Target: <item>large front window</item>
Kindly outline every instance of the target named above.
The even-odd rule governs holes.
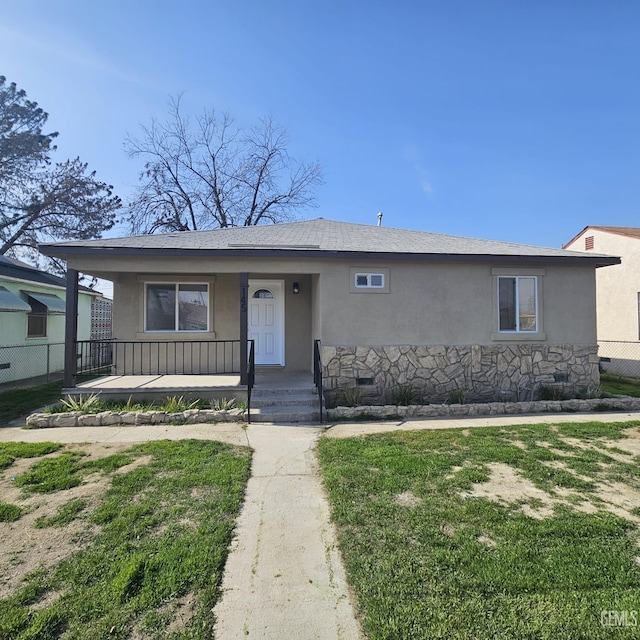
[[[209,314],[209,296],[207,284],[168,283],[146,284],[146,316],[145,331],[207,331]]]
[[[537,278],[531,276],[521,277],[498,277],[499,330],[505,332],[537,332]]]

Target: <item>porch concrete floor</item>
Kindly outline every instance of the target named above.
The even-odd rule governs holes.
[[[244,389],[240,382],[240,376],[236,374],[190,375],[162,375],[116,375],[106,376],[76,384],[76,389],[96,392],[102,390],[114,390],[129,391],[154,390],[189,391],[203,389]],[[313,377],[311,373],[306,371],[288,371],[257,368],[255,376],[255,387],[281,389],[279,388],[296,389],[308,388],[313,385]]]
[[[85,389],[89,391],[110,390],[173,390],[189,390],[218,388],[235,388],[240,387],[240,375],[230,375],[121,375],[107,376],[77,384],[75,389]]]

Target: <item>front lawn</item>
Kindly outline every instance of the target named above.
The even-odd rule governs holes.
[[[209,441],[185,440],[152,442],[129,447],[122,445],[29,445],[22,443],[0,444],[0,456],[5,470],[0,478],[0,493],[3,497],[0,522],[3,552],[0,562],[0,640],[116,638],[201,639],[213,637],[212,609],[219,596],[219,586],[236,517],[241,506],[250,466],[250,449]]]
[[[571,424],[400,432],[356,438],[319,440],[319,456],[349,580],[354,589],[368,640],[437,638],[484,639],[561,639],[636,638],[640,621],[640,548],[640,432],[636,423],[626,424]]]
[[[625,395],[629,396],[640,397],[640,380],[636,378],[628,378],[609,373],[603,372],[600,376],[601,385],[604,392],[615,395]]]

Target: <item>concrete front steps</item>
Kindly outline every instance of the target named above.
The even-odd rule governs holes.
[[[266,387],[255,386],[252,391],[250,412],[251,416],[251,422],[280,423],[316,423],[320,422],[319,399],[315,386],[312,382],[310,385],[297,385],[293,388],[277,387],[272,386]]]

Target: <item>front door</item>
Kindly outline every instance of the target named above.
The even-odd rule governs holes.
[[[256,365],[284,365],[284,282],[280,280],[249,280],[249,291],[248,338],[254,340]]]

